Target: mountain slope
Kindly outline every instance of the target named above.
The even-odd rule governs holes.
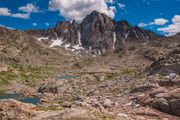
[[[14,30],[10,30],[5,28],[0,27],[0,62],[6,64],[4,63],[10,64],[14,63],[27,64],[31,64],[31,65],[35,64],[37,65],[43,63],[44,65],[45,59],[50,59],[50,56],[62,56],[64,55],[60,54],[64,52],[59,53],[59,52],[53,49],[51,49],[47,46],[38,41],[24,32]]]

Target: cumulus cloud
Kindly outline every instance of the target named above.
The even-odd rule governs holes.
[[[7,16],[11,17],[18,18],[28,19],[30,16],[30,14],[28,13],[15,13],[15,14],[10,12],[12,11],[7,8],[0,8],[0,16]]]
[[[164,25],[169,22],[169,21],[163,18],[157,18],[159,19],[155,19],[154,22],[150,23],[152,24],[159,25]]]
[[[8,8],[0,8],[0,16],[7,16],[16,18],[29,19],[31,14],[31,13],[36,12],[40,12],[39,9],[39,7],[37,7],[34,5],[30,3],[27,4],[27,5],[19,7],[18,10],[21,12],[16,13],[12,13],[10,9]]]
[[[81,0],[50,0],[49,5],[49,10],[52,11],[59,11],[61,16],[62,16],[67,19],[74,19],[80,22],[86,15],[91,13],[94,10],[104,13],[108,16],[112,18],[116,15],[115,14],[114,7],[113,6],[109,7],[108,7],[107,3],[113,3],[113,0]]]
[[[167,19],[161,18],[156,18],[158,19],[154,19],[154,21],[149,23],[139,23],[138,27],[139,26],[140,27],[144,27],[154,25],[158,25],[159,26],[164,25],[169,22]]]
[[[35,12],[39,12],[39,7],[37,7],[31,3],[29,3],[25,6],[22,6],[17,9],[20,11],[21,11],[29,13]]]
[[[175,15],[172,19],[172,24],[171,24],[167,26],[162,28],[158,28],[158,31],[160,31],[168,34],[165,35],[170,36],[174,35],[180,32],[180,15]]]

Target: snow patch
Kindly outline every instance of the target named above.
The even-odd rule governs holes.
[[[67,44],[63,47],[65,47],[65,49],[69,50],[68,47],[72,46],[69,44]]]
[[[50,38],[48,37],[40,37],[35,39],[39,40],[37,41],[47,40]]]
[[[125,37],[122,41],[124,43],[127,38],[129,34],[129,30],[128,33],[123,33]]]
[[[101,55],[102,54],[100,50],[98,50],[98,54]]]
[[[57,46],[61,46],[63,43],[63,39],[61,38],[59,38],[55,40],[54,39],[51,45],[49,46],[52,47]]]
[[[72,46],[72,47],[77,50],[84,49],[84,48],[78,45],[76,45]]]
[[[137,34],[136,29],[135,31],[133,27],[133,32],[134,32],[137,38],[139,38],[139,36]]]
[[[116,39],[116,33],[114,31],[113,36],[113,49],[115,49]]]
[[[78,40],[80,47],[82,45],[81,40],[81,34],[82,33],[78,32]]]
[[[81,38],[81,34],[82,33],[78,32],[78,45],[71,46],[76,50],[81,50],[85,48],[82,47]]]
[[[56,32],[55,33],[56,38],[52,39],[49,39],[49,37],[43,37],[35,38],[39,41],[45,40],[49,40],[53,42],[48,46],[52,48],[53,47],[58,47],[58,46],[70,51],[77,53],[75,54],[80,54],[81,50],[86,50],[82,47],[81,38],[81,34],[82,33],[78,32],[78,44],[77,45],[66,43],[67,40],[64,40],[62,37],[58,38],[58,36]],[[68,32],[68,30],[63,31],[66,32]]]

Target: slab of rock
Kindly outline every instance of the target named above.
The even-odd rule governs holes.
[[[140,92],[144,92],[150,90],[151,90],[156,87],[152,85],[144,85],[142,86],[138,86],[134,88],[130,91],[131,93]]]
[[[161,86],[180,86],[180,80],[162,80],[157,83]]]
[[[9,100],[1,100],[0,103],[0,120],[11,120],[9,119],[16,120],[28,120],[30,116],[33,111],[33,108],[35,108],[35,106],[31,104],[28,104],[24,103],[11,99]]]
[[[180,116],[180,88],[178,88],[176,89],[171,91],[167,93],[164,93],[156,95],[155,101],[152,104],[153,107],[163,112],[165,112],[173,115]]]

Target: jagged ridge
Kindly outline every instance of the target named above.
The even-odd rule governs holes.
[[[108,50],[114,49],[119,47],[119,45],[123,43],[136,41],[147,42],[152,41],[156,39],[162,37],[158,35],[151,31],[142,29],[137,26],[134,27],[130,25],[127,21],[121,21],[117,22],[113,20],[104,14],[100,13],[96,11],[93,11],[92,13],[86,16],[83,21],[79,24],[74,21],[70,22],[71,21],[59,22],[56,24],[55,28],[51,28],[46,30],[30,30],[24,31],[27,33],[39,38],[39,40],[47,39],[60,40],[55,43],[60,43],[58,44],[54,44],[50,46],[63,46],[67,48],[82,49],[82,47],[90,51],[94,54],[100,53],[100,54],[104,53]],[[70,46],[73,45],[75,46]]]

